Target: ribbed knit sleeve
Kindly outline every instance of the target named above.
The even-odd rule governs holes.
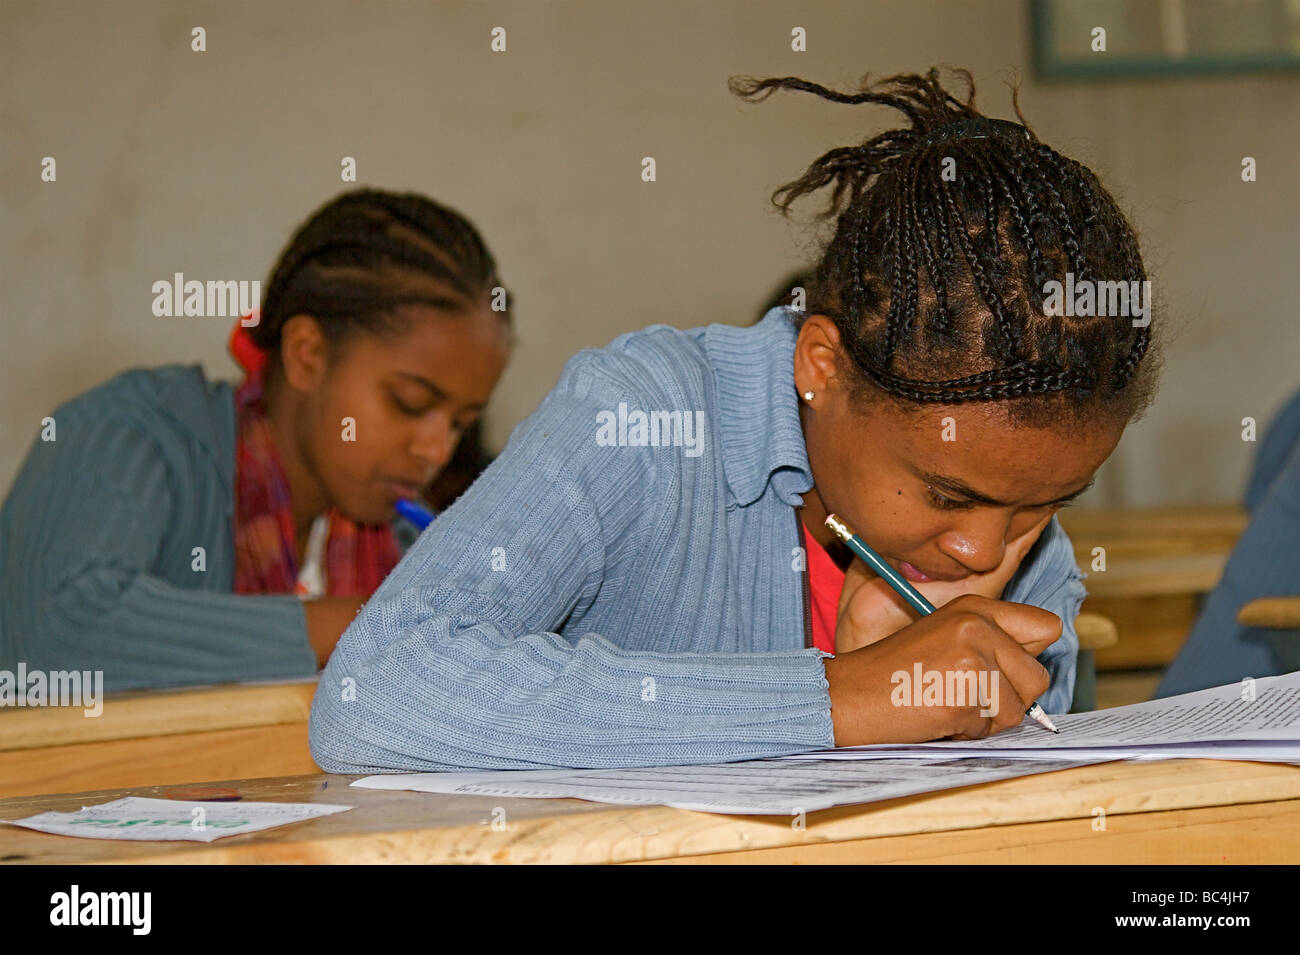
[[[57,440],[35,444],[5,504],[0,531],[4,600],[3,667],[23,660],[30,669],[102,670],[106,690],[313,675],[316,669],[301,603],[295,597],[234,595],[201,577],[230,570],[207,566],[195,547],[214,553],[218,536],[227,534],[228,505],[190,487],[178,490],[178,481],[212,488],[211,476],[182,472],[207,465],[179,435],[130,419],[60,413]]]
[[[596,440],[598,414],[631,400],[641,407],[680,408],[670,395],[645,392],[629,396],[626,382],[656,380],[628,356],[609,350],[581,353],[569,362],[558,386],[512,435],[507,447],[468,492],[432,524],[342,637],[322,676],[312,709],[310,739],[313,758],[328,772],[605,767],[705,763],[772,756],[834,745],[828,691],[820,650],[783,650],[747,653],[669,652],[624,649],[647,644],[630,614],[621,633],[558,632],[602,594],[665,586],[691,573],[686,567],[660,567],[651,581],[619,579],[622,555],[669,531],[687,493],[681,473],[664,462],[679,449],[603,447]],[[669,599],[660,613],[681,619],[680,633],[690,632],[692,610]]]

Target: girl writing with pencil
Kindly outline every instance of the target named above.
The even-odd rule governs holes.
[[[55,439],[35,442],[0,513],[0,668],[103,670],[106,690],[312,675],[357,611],[401,557],[393,522],[398,499],[417,498],[448,460],[485,405],[508,359],[509,313],[491,308],[498,281],[495,263],[473,225],[451,210],[418,195],[361,190],[342,195],[317,211],[295,234],[270,276],[261,313],[238,322],[230,345],[246,376],[239,388],[206,379],[199,365],[130,370],[54,411]]]
[[[1053,281],[1142,283],[1146,276],[1133,232],[1093,173],[1040,142],[1024,124],[988,119],[947,91],[934,70],[843,93],[795,78],[734,82],[733,91],[753,99],[792,89],[844,104],[880,104],[901,111],[907,124],[823,155],[777,195],[781,206],[829,185],[834,228],[801,312],[778,306],[752,327],[647,328],[571,358],[555,388],[478,481],[412,548],[344,635],[319,684],[309,729],[313,756],[328,771],[513,769],[703,763],[766,757],[836,745],[980,737],[1017,724],[1035,700],[1050,714],[1070,707],[1077,642],[1072,623],[1085,593],[1069,541],[1052,515],[1081,493],[1153,394],[1154,368],[1151,324],[1125,316],[1051,314],[1044,286]],[[978,671],[999,679],[1001,705],[990,715],[977,699],[916,707],[896,694],[898,673]],[[939,610],[923,617],[839,543],[825,521],[833,513]]]

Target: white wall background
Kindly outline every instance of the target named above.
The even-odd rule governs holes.
[[[1019,0],[611,2],[402,2],[395,0],[4,2],[0,9],[0,493],[7,489],[43,417],[55,404],[131,366],[200,361],[212,375],[234,378],[223,319],[155,319],[150,285],[179,271],[198,278],[265,279],[279,250],[309,212],[341,190],[339,159],[354,155],[363,184],[422,191],[465,212],[485,234],[516,297],[520,347],[490,409],[489,443],[497,446],[551,387],[569,354],[647,324],[748,323],[773,286],[809,256],[813,234],[774,215],[766,197],[830,146],[854,143],[897,121],[891,112],[783,94],[761,105],[741,103],[725,90],[729,74],[799,75],[833,85],[947,62],[973,70],[984,111],[1012,115],[1004,77],[1020,69],[1022,108],[1042,139],[1095,168],[1137,224],[1170,328],[1163,392],[1148,417],[1130,430],[1084,505],[1141,506],[1234,500],[1240,494],[1254,448],[1239,438],[1244,415],[1265,422],[1300,381],[1297,226],[1300,216],[1300,81],[1295,74],[1046,85],[1031,78],[1027,5]],[[640,182],[640,158],[657,157],[658,183]],[[507,28],[508,53],[488,51],[493,26]],[[1256,156],[1260,181],[1241,183],[1240,161]],[[208,52],[190,52],[191,27],[206,27]],[[40,182],[40,160],[57,158],[58,183]],[[809,53],[789,50],[790,29],[808,31]]]

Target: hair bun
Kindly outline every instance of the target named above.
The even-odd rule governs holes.
[[[915,145],[917,148],[960,139],[992,138],[1002,136],[1017,136],[1027,140],[1032,136],[1026,127],[1013,121],[982,117],[973,117],[944,124],[934,128],[918,139]]]

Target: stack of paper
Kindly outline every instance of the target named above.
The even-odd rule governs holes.
[[[1052,734],[1033,721],[979,741],[847,747],[773,759],[711,765],[641,768],[398,774],[371,776],[353,783],[356,787],[509,797],[570,797],[617,804],[660,805],[710,812],[748,814],[793,814],[953,788],[1117,759],[1156,759],[1188,757],[1300,763],[1300,676],[1298,672],[1131,706],[1053,718],[1061,734]]]
[[[1012,729],[975,741],[944,741],[910,745],[882,744],[817,751],[784,757],[789,760],[934,758],[940,754],[947,757],[972,756],[1018,759],[1081,759],[1085,760],[1175,758],[1202,758],[1292,762],[1300,760],[1300,672],[1258,679],[1154,701],[1092,712],[1052,717],[1061,734],[1053,734],[1028,718]]]
[[[625,805],[660,805],[713,813],[798,815],[840,805],[851,805],[977,784],[1083,765],[1076,761],[929,758],[848,762],[824,761],[791,763],[773,759],[711,765],[593,770],[500,771],[481,773],[431,773],[370,776],[351,784],[365,788],[504,797],[571,798]]]

